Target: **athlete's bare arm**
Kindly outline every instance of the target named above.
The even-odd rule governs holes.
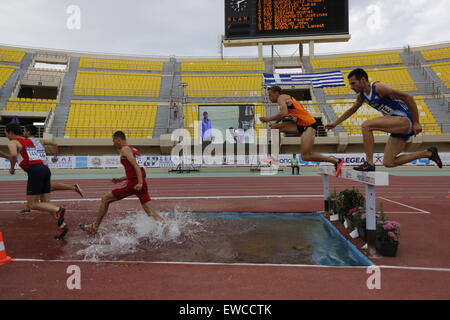
[[[139,166],[136,161],[136,160],[132,151],[129,147],[126,146],[121,149],[121,156],[122,156],[126,157],[135,170],[137,176],[138,182],[134,189],[139,191],[142,187],[143,183],[143,179],[141,170]]]
[[[128,179],[127,178],[126,176],[122,176],[124,177],[116,178],[112,178],[112,182],[115,184],[122,182]]]
[[[359,94],[358,94],[356,98],[356,100],[352,107],[344,112],[338,119],[333,122],[327,124],[325,127],[328,130],[335,128],[338,125],[347,119],[352,115],[357,112],[358,109],[362,106],[363,102]]]
[[[10,162],[10,174],[14,174],[15,172],[15,168],[14,168],[17,161],[17,153],[21,151],[22,145],[18,142],[15,140],[11,141],[9,141],[8,144],[9,155],[7,155],[7,158]]]
[[[414,135],[419,134],[422,130],[419,119],[419,115],[417,106],[415,101],[413,97],[406,93],[399,90],[393,88],[383,83],[376,83],[375,85],[377,93],[381,97],[389,97],[393,99],[398,99],[404,101],[408,107],[408,108],[412,115],[413,119],[413,127]]]
[[[269,117],[260,117],[260,121],[264,123],[266,122],[273,121],[278,121],[288,116],[288,104],[291,100],[290,96],[286,95],[280,95],[277,102],[279,106],[279,112],[273,116]]]
[[[57,162],[58,156],[58,144],[54,142],[47,140],[41,140],[41,144],[44,146],[50,146],[52,147],[51,150],[53,154],[52,162]]]

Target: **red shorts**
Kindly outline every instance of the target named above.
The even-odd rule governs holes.
[[[137,183],[137,180],[128,180],[126,186],[122,188],[112,190],[112,193],[115,198],[119,200],[128,197],[132,195],[136,195],[139,199],[141,203],[142,204],[146,204],[145,203],[150,201],[151,199],[148,190],[148,189],[145,177],[144,179],[142,189],[139,191],[135,190],[134,187]]]

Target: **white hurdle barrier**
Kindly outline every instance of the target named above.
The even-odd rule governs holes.
[[[376,251],[375,247],[376,243],[376,186],[389,186],[389,176],[388,172],[363,172],[350,169],[342,168],[339,178],[347,179],[362,183],[365,185],[366,220],[366,225],[368,245],[370,255],[375,255]],[[328,202],[327,200],[330,196],[329,176],[335,176],[335,170],[334,166],[322,166],[318,169],[323,176],[323,190],[326,212],[328,209]]]

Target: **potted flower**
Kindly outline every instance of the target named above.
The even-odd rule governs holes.
[[[377,221],[376,240],[376,245],[377,251],[381,253],[383,256],[394,257],[396,256],[397,250],[399,244],[400,230],[400,224],[395,221],[386,220],[388,221]]]
[[[352,219],[352,227],[358,230],[358,234],[359,236],[362,240],[367,241],[366,236],[366,218],[365,209],[362,207],[354,208],[354,210],[351,210]]]
[[[339,214],[343,216],[341,222],[344,222],[345,217],[350,228],[351,225],[352,215],[356,209],[361,206],[364,207],[365,199],[363,195],[356,189],[352,188],[353,189],[347,189],[339,193],[338,206]]]
[[[330,215],[338,214],[337,205],[339,194],[336,190],[336,188],[334,188],[334,190],[327,199],[325,211]]]

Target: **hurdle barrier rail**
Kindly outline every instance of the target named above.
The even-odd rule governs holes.
[[[348,179],[356,182],[363,183],[365,187],[366,230],[367,236],[367,242],[370,256],[376,255],[376,186],[389,186],[389,172],[365,172],[357,171],[352,169],[342,168],[340,176],[338,178]],[[328,211],[330,209],[328,200],[330,196],[330,187],[329,176],[335,176],[335,167],[328,165],[319,167],[319,171],[323,176],[324,211]]]

